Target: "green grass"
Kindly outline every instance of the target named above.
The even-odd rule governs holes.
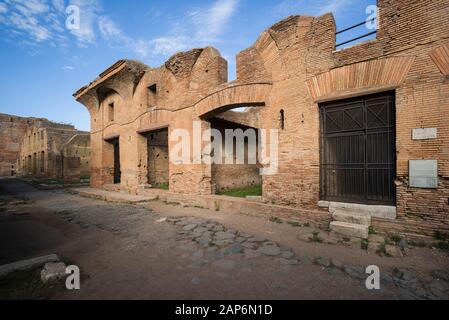
[[[448,233],[444,233],[440,231],[436,231],[434,235],[435,239],[440,241],[444,241],[449,240],[449,235]]]
[[[295,227],[301,227],[302,225],[301,223],[294,221],[289,221],[287,222],[290,226]]]
[[[156,185],[152,188],[156,189],[167,190],[169,190],[169,183],[163,183],[161,184]]]
[[[256,187],[251,187],[235,189],[228,190],[221,193],[218,194],[220,195],[235,197],[244,198],[248,196],[262,196],[262,186],[254,186]]]
[[[389,236],[389,239],[395,243],[399,243],[402,239],[403,238],[399,235],[397,234],[393,234]]]
[[[367,239],[362,239],[361,244],[361,249],[363,250],[367,250],[368,248],[369,243]]]
[[[440,241],[440,242],[435,243],[434,246],[439,249],[444,250],[449,250],[449,242]]]

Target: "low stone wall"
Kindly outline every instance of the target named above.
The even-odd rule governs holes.
[[[310,210],[267,204],[262,202],[252,201],[242,198],[238,198],[214,195],[199,196],[173,193],[168,191],[155,189],[138,190],[138,194],[152,197],[156,197],[160,200],[168,203],[194,207],[199,207],[214,210],[218,212],[226,212],[246,215],[261,216],[269,218],[275,216],[287,221],[293,221],[303,223],[307,223],[321,227],[327,228],[331,220],[330,214],[326,211]]]

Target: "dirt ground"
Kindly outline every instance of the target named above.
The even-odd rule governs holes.
[[[63,190],[41,191],[19,180],[0,180],[0,265],[56,252],[65,263],[79,266],[81,270],[81,291],[57,290],[51,295],[52,299],[308,299],[449,299],[449,254],[445,251],[413,247],[405,258],[390,258],[369,254],[360,249],[360,244],[336,245],[304,241],[304,236],[314,231],[314,227],[299,227],[273,222],[268,218],[231,214],[225,212],[167,204],[157,201],[136,205],[111,203],[82,197]],[[367,290],[365,268],[370,265],[379,266],[381,271],[381,290]]]

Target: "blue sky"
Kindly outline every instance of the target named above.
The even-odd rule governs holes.
[[[83,106],[74,101],[72,93],[91,81],[101,72],[116,61],[123,58],[137,59],[155,67],[160,65],[174,53],[196,47],[215,46],[229,62],[229,78],[235,78],[235,54],[252,45],[262,31],[278,21],[292,14],[320,15],[326,12],[334,12],[339,30],[367,19],[366,6],[376,4],[376,0],[215,0],[206,1],[150,0],[0,0],[0,65],[2,75],[0,79],[0,112],[26,116],[45,117],[58,122],[71,123],[83,130],[89,130],[89,115]],[[75,4],[80,10],[80,28],[72,30],[66,28],[66,7]],[[356,31],[360,34],[370,31],[363,27]]]

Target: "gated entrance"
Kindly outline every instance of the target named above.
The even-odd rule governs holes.
[[[395,205],[396,195],[394,181],[396,169],[395,128],[395,92],[391,92],[335,102],[320,104],[321,125],[321,200],[331,201],[383,205]]]

